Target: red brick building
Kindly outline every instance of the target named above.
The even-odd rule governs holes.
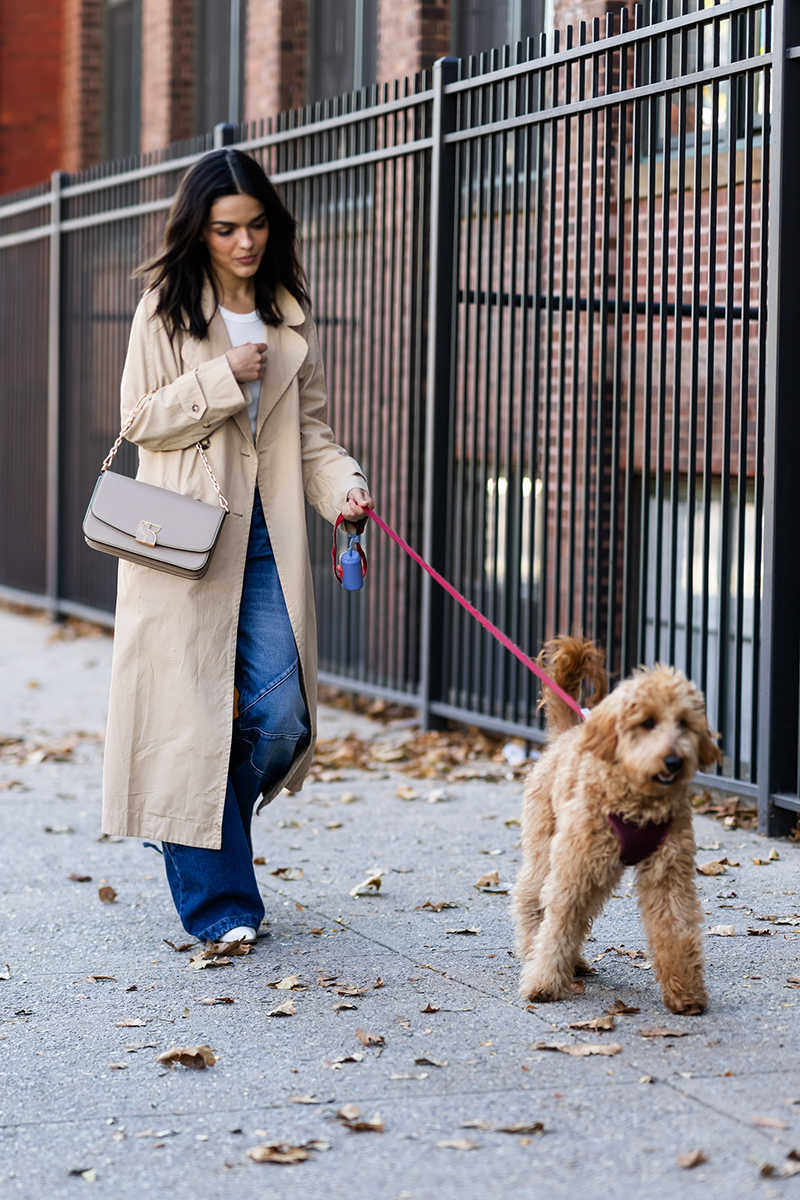
[[[365,85],[400,78],[428,67],[444,53],[464,56],[537,34],[546,28],[621,7],[615,0],[357,0],[31,0],[23,6],[0,0],[0,193],[9,193],[45,180],[54,169],[74,171],[101,161],[146,152],[209,131],[217,122],[259,119]]]

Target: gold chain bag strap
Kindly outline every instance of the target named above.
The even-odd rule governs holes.
[[[103,462],[83,523],[83,531],[87,545],[103,553],[179,576],[195,579],[203,576],[207,571],[226,516],[230,511],[200,442],[196,443],[196,449],[208,473],[218,498],[218,506],[111,472],[110,467],[124,438],[144,404],[154,392],[150,391],[141,397]]]

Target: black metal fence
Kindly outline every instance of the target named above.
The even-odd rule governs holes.
[[[617,676],[641,662],[674,661],[702,686],[726,753],[716,784],[760,799],[762,828],[778,833],[797,811],[800,630],[794,575],[774,549],[797,489],[779,414],[791,411],[791,370],[782,371],[780,328],[793,307],[789,279],[797,251],[786,178],[798,169],[783,149],[796,82],[783,0],[733,0],[708,7],[666,0],[546,39],[465,62],[444,60],[412,82],[363,92],[246,128],[220,127],[214,135],[258,156],[299,220],[338,437],[365,465],[383,517],[529,652],[556,632],[579,628],[600,641]],[[113,611],[116,564],[84,547],[79,525],[100,462],[117,429],[118,382],[137,293],[130,271],[153,247],[178,182],[206,142],[133,163],[107,165],[0,204],[0,583],[3,594],[90,617]],[[525,671],[377,532],[369,536],[373,570],[362,594],[344,596],[329,570],[329,530],[310,514],[323,681],[417,705],[426,720],[451,718],[540,741],[534,683]],[[767,324],[767,248],[771,232],[770,310],[781,317]],[[120,468],[136,467],[132,446]]]

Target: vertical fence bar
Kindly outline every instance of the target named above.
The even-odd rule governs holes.
[[[451,380],[454,252],[455,146],[445,144],[444,135],[455,130],[457,105],[454,97],[446,94],[445,87],[457,79],[459,59],[443,57],[434,64],[432,130],[428,318],[426,390],[423,537],[423,556],[438,569],[442,569],[447,522],[444,517],[447,494],[449,426]],[[432,579],[426,574],[422,582],[420,688],[420,721],[426,730],[431,724],[430,703],[437,698],[441,685],[441,659],[443,647],[443,594],[438,590],[434,593]]]
[[[773,100],[771,116],[764,112],[764,123],[770,119],[770,210],[764,484],[764,577],[761,628],[759,763],[759,830],[773,836],[788,833],[797,815],[784,807],[781,798],[797,800],[797,749],[800,661],[800,622],[796,619],[800,588],[800,558],[788,549],[796,540],[797,513],[800,509],[800,473],[797,469],[796,449],[800,442],[800,407],[796,402],[796,383],[800,366],[797,336],[800,307],[797,280],[800,275],[800,223],[797,212],[800,189],[800,158],[796,151],[796,132],[800,118],[800,61],[794,57],[800,44],[800,6],[785,0],[775,0],[773,34]]]
[[[47,459],[46,548],[46,590],[49,614],[53,620],[58,614],[59,584],[59,545],[60,521],[59,506],[60,484],[60,453],[59,440],[60,414],[61,252],[61,197],[62,175],[58,170],[51,174],[51,193],[48,317],[48,351]]]

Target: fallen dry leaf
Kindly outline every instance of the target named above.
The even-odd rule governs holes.
[[[180,1065],[193,1069],[199,1070],[214,1066],[217,1061],[215,1054],[207,1044],[201,1044],[190,1046],[176,1047],[156,1055],[155,1062],[164,1063],[170,1066]]]
[[[758,857],[752,857],[751,861],[755,866],[769,865],[769,859],[762,859]]]
[[[339,800],[340,804],[350,804],[358,801],[359,797],[351,792],[345,792],[340,795]]]
[[[733,925],[720,925],[709,929],[709,935],[729,937],[735,936],[735,930]]]
[[[177,944],[178,945],[167,939],[162,939],[163,942],[176,952],[181,953],[188,951],[199,943],[194,942],[188,942]]]
[[[385,1037],[381,1035],[372,1034],[361,1028],[356,1028],[355,1035],[365,1048],[371,1045],[380,1046],[385,1045]]]
[[[92,982],[109,981],[116,981],[116,978],[109,975],[94,974],[86,977],[88,981]]]
[[[777,1176],[783,1178],[790,1177],[799,1173],[800,1173],[800,1162],[795,1161],[791,1161],[784,1164],[777,1172]]]
[[[74,872],[67,877],[71,881],[84,883],[93,881],[90,875],[81,874]]]
[[[54,826],[44,826],[44,832],[52,834],[74,834],[75,832],[73,827],[66,825],[58,825]]]
[[[266,860],[264,856],[257,856],[253,858],[253,865],[266,865]]]
[[[353,898],[366,894],[373,894],[380,891],[381,888],[382,878],[385,873],[383,869],[376,869],[370,872],[365,880],[349,891],[349,895]]]
[[[614,1029],[615,1025],[614,1015],[609,1014],[586,1020],[569,1023],[568,1027],[572,1029],[581,1029],[593,1031],[610,1031]]]
[[[770,851],[768,857],[768,861],[778,861],[780,857],[779,852],[773,847]]]
[[[681,1037],[688,1036],[685,1031],[672,1030],[665,1027],[656,1026],[650,1028],[639,1030],[638,1035],[645,1038]]]
[[[451,901],[433,902],[428,901],[415,907],[415,911],[426,910],[437,912],[447,909],[452,909],[462,907],[457,902]]]
[[[767,929],[763,929],[752,927],[748,927],[747,932],[747,936],[772,936],[774,931]]]
[[[420,1009],[420,1012],[424,1014],[431,1013],[436,1013],[440,1011],[440,1007],[432,1004],[429,1001],[424,1008]]]
[[[373,990],[379,989],[385,986],[384,980],[380,977],[378,977],[373,985]]]
[[[269,1011],[267,1015],[273,1017],[284,1017],[296,1015],[296,1010],[293,1001],[290,997],[282,1004]]]
[[[439,1060],[426,1056],[422,1056],[414,1059],[414,1063],[421,1066],[428,1065],[443,1068],[448,1066],[448,1060]]]
[[[278,990],[308,990],[300,982],[301,978],[299,974],[295,974],[267,984],[268,987]]]
[[[0,968],[0,979],[7,980],[11,979],[11,970],[10,966],[6,963],[5,968]]]
[[[231,959],[227,956],[217,956],[210,950],[205,949],[191,956],[189,962],[190,969],[197,970],[220,968],[226,968],[231,966]]]
[[[771,1129],[786,1130],[788,1127],[787,1123],[778,1118],[766,1116],[755,1116],[751,1118],[752,1123],[757,1126]]]
[[[537,1121],[532,1123],[524,1122],[518,1122],[507,1125],[497,1125],[493,1127],[494,1131],[512,1134],[520,1134],[542,1136],[546,1132],[542,1121]]]
[[[357,1005],[347,1001],[339,1001],[334,1004],[334,1011],[338,1012],[346,1010],[350,1010],[357,1011]]]
[[[285,881],[303,880],[304,873],[302,868],[283,867],[271,871],[270,874],[279,878]]]
[[[787,982],[795,987],[800,986],[800,976],[796,975],[791,975],[787,977]]]
[[[615,999],[613,1003],[607,1008],[606,1012],[615,1015],[632,1015],[641,1012],[640,1008],[634,1006],[630,1006],[620,999]]]
[[[702,1150],[698,1149],[690,1153],[677,1156],[677,1162],[680,1167],[684,1169],[691,1169],[708,1161],[707,1157]]]
[[[142,1019],[127,1017],[120,1022],[116,1023],[116,1027],[123,1028],[142,1027],[146,1025],[146,1021]]]
[[[220,1004],[233,1004],[235,999],[228,997],[205,997],[203,998],[196,998],[196,1001],[204,1005],[210,1006]]]
[[[479,889],[495,887],[499,884],[499,874],[497,870],[487,872],[480,877],[473,886]]]
[[[289,1096],[289,1102],[297,1104],[308,1105],[317,1105],[326,1102],[312,1095],[309,1094],[305,1095]]]
[[[469,1139],[461,1138],[463,1139],[445,1139],[441,1140],[436,1143],[437,1148],[446,1148],[461,1151],[467,1151],[479,1149],[479,1144]]]
[[[371,1119],[361,1119],[361,1111],[358,1105],[352,1104],[345,1104],[336,1114],[349,1130],[356,1132],[384,1132],[385,1127],[380,1115],[376,1113]]]
[[[246,1155],[256,1162],[270,1162],[285,1165],[289,1165],[304,1161],[309,1158],[308,1150],[301,1146],[297,1146],[287,1143],[272,1143],[268,1144],[261,1144],[247,1149]]]
[[[582,1043],[583,1044],[560,1045],[541,1043],[535,1043],[534,1048],[541,1051],[554,1051],[561,1052],[573,1057],[584,1057],[596,1055],[603,1056],[613,1056],[622,1052],[622,1046],[616,1042],[605,1045]]]
[[[114,903],[118,895],[112,886],[103,886],[98,889],[98,898],[104,903],[109,904]]]
[[[460,928],[446,929],[445,933],[449,935],[477,935],[481,933],[481,927],[458,927]]]
[[[206,942],[206,954],[210,956],[213,955],[224,955],[230,957],[247,956],[252,953],[254,948],[253,944],[240,940],[229,942],[222,941],[218,942]]]
[[[406,801],[412,801],[419,798],[420,793],[411,786],[405,785],[397,788],[397,797]]]
[[[570,985],[571,992],[575,994],[585,994],[585,982],[581,979],[574,979]]]

